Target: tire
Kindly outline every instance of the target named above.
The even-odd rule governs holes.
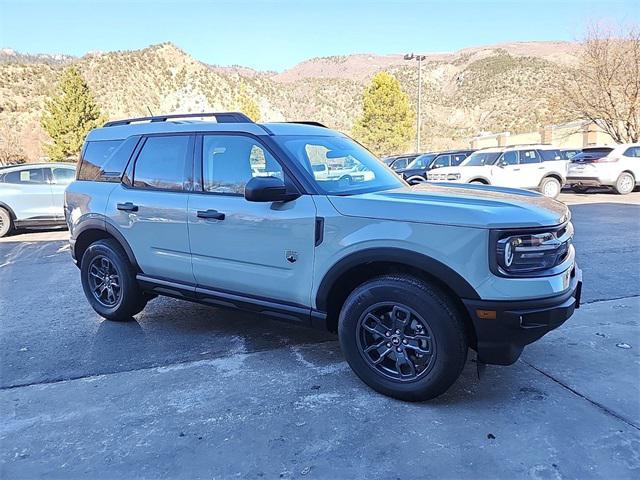
[[[427,181],[424,177],[420,176],[413,176],[406,180],[410,185],[415,185],[427,183]]]
[[[445,293],[435,286],[410,276],[390,275],[375,278],[359,286],[349,295],[340,313],[338,327],[339,339],[344,356],[352,369],[361,380],[375,390],[388,396],[407,401],[421,401],[431,399],[442,394],[456,381],[465,365],[468,347],[468,341],[463,320],[456,307]],[[400,355],[395,355],[399,348]]]
[[[0,238],[6,236],[11,232],[13,228],[13,224],[11,216],[9,212],[5,208],[0,207]]]
[[[128,321],[145,307],[147,300],[138,285],[135,271],[122,248],[115,240],[107,239],[94,242],[87,248],[82,257],[81,264],[81,279],[84,292],[91,306],[98,314],[107,319],[117,321]]]
[[[552,198],[557,198],[561,191],[562,187],[561,183],[557,179],[553,177],[547,177],[542,180],[540,187],[540,191],[545,197]]]
[[[589,189],[589,187],[574,185],[572,186],[571,187],[572,191],[576,193],[581,194],[587,193],[587,192]]]
[[[631,193],[635,188],[635,178],[631,173],[627,172],[622,172],[616,181],[614,188],[617,193],[621,195],[625,195]]]

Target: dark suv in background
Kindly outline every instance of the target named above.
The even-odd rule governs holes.
[[[409,154],[390,156],[382,158],[382,161],[389,167],[394,170],[404,169],[417,157],[422,154],[416,153]]]
[[[433,169],[460,165],[474,150],[449,150],[451,151],[435,152],[426,153],[418,156],[403,169],[395,169],[397,173],[410,184],[422,183],[427,181],[427,172]]]

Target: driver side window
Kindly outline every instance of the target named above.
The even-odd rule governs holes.
[[[233,135],[204,135],[202,143],[202,160],[203,190],[206,192],[222,194],[243,195],[246,184],[254,177],[265,176],[271,176],[284,180],[283,170],[275,158],[256,141],[248,137]]]
[[[499,163],[503,165],[517,165],[518,163],[518,156],[516,151],[508,151],[503,154],[502,158]]]

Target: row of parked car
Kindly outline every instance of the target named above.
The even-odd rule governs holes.
[[[560,149],[550,145],[530,144],[486,148],[478,150],[454,150],[387,157],[382,160],[412,185],[428,181],[441,182],[470,183],[537,190],[549,197],[556,198],[564,185],[569,185],[576,193],[585,193],[591,187],[610,187],[620,194],[628,194],[640,184],[640,144],[624,144],[613,147],[589,147],[582,149]]]

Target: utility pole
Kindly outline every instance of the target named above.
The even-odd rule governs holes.
[[[420,153],[421,117],[422,78],[422,61],[426,59],[426,55],[415,55],[413,53],[409,54],[405,54],[404,59],[409,61],[413,60],[417,60],[418,64],[418,95],[417,108],[416,131],[416,153]]]

